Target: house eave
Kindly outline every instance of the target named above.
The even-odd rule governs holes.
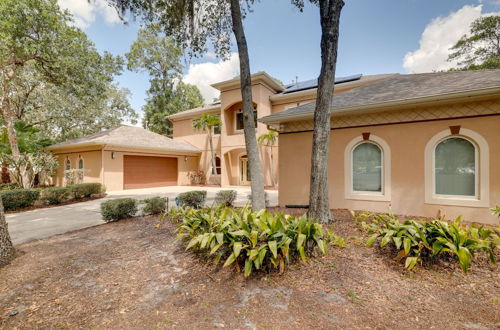
[[[384,102],[348,107],[337,108],[332,111],[330,115],[333,116],[342,114],[357,113],[364,113],[386,109],[398,108],[406,106],[417,106],[429,103],[436,103],[453,101],[470,100],[474,98],[493,97],[498,97],[500,94],[500,86],[471,90],[452,93],[440,94],[423,97],[402,99]],[[282,115],[272,118],[274,116],[260,118],[259,121],[268,125],[274,125],[286,122],[293,121],[305,120],[313,118],[314,114],[314,110],[310,110],[302,113],[296,113],[288,115]]]

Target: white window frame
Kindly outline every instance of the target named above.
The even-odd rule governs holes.
[[[368,140],[366,140],[361,136],[356,137],[347,144],[344,154],[344,191],[346,200],[347,199],[373,201],[391,201],[391,152],[389,146],[385,140],[371,133]],[[356,147],[363,143],[372,143],[381,149],[381,161],[382,167],[381,180],[382,192],[364,191],[354,191],[353,186],[353,152]]]
[[[431,204],[476,207],[489,207],[489,146],[485,139],[479,134],[469,129],[461,128],[459,134],[451,134],[450,129],[442,131],[431,138],[425,148],[425,204]],[[435,152],[436,148],[440,143],[450,138],[462,138],[474,144],[476,161],[475,168],[475,196],[449,195],[440,195],[435,192],[436,187],[435,168]]]

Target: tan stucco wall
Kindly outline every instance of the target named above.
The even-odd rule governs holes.
[[[189,184],[189,180],[186,172],[196,170],[199,160],[197,156],[189,156],[166,154],[135,152],[119,150],[113,149],[115,150],[104,150],[102,155],[103,159],[104,183],[108,191],[112,191],[123,190],[123,164],[125,155],[147,156],[162,157],[176,157],[178,160],[178,184],[183,185]],[[114,159],[111,157],[114,151]],[[147,168],[143,169],[147,171]]]
[[[101,150],[87,151],[83,150],[60,153],[56,153],[55,156],[57,157],[59,164],[56,174],[54,178],[54,184],[57,186],[63,186],[66,184],[64,178],[65,162],[68,157],[71,162],[71,169],[77,169],[78,164],[78,160],[81,155],[84,161],[84,182],[95,182],[102,183],[101,162]]]
[[[464,220],[495,224],[498,220],[487,207],[469,207],[425,204],[424,150],[427,143],[432,137],[451,126],[457,125],[478,132],[489,144],[490,208],[500,202],[500,116],[489,116],[427,122],[387,125],[357,128],[333,129],[330,139],[329,180],[331,207],[384,212],[390,207],[395,214],[416,215],[434,217],[440,210],[449,220],[463,214]],[[351,140],[361,135],[364,132],[369,132],[385,140],[391,149],[392,198],[390,202],[354,200],[345,198],[344,189],[344,152],[347,145]],[[279,169],[280,176],[279,201],[281,206],[289,204],[308,204],[311,148],[312,132],[281,134],[279,153],[280,160]]]

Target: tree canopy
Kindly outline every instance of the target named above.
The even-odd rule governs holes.
[[[463,36],[451,49],[452,53],[448,57],[448,61],[457,61],[459,70],[468,70],[493,69],[500,68],[500,16],[490,16],[480,17],[472,23],[469,34]]]
[[[165,35],[158,24],[149,24],[139,30],[137,38],[131,46],[130,50],[126,55],[128,68],[133,71],[149,73],[150,79],[150,86],[147,92],[147,103],[143,108],[144,114],[143,127],[160,134],[172,136],[172,124],[165,118],[171,114],[203,105],[203,98],[197,86],[182,83],[182,68],[181,59],[183,54],[182,50],[173,39]]]

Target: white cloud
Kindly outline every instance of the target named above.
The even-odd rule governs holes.
[[[437,17],[430,22],[425,29],[420,40],[420,47],[415,51],[407,53],[404,58],[403,66],[409,73],[430,72],[436,70],[446,70],[454,66],[454,63],[447,62],[447,58],[450,52],[450,48],[464,35],[468,33],[472,22],[477,18],[494,14],[495,13],[482,13],[482,5],[474,6],[467,5],[445,17]]]
[[[95,21],[97,16],[101,16],[107,23],[111,24],[120,22],[120,19],[115,9],[109,5],[106,0],[58,0],[59,6],[64,9],[68,9],[72,14],[74,16],[75,24],[78,28],[84,29],[90,26]]]
[[[183,77],[183,82],[195,85],[200,89],[200,91],[204,98],[206,103],[212,102],[214,98],[219,97],[219,91],[210,86],[211,84],[230,79],[239,74],[239,59],[237,53],[232,53],[227,61],[220,61],[216,63],[210,62],[196,64],[192,64],[189,66],[187,74]]]

